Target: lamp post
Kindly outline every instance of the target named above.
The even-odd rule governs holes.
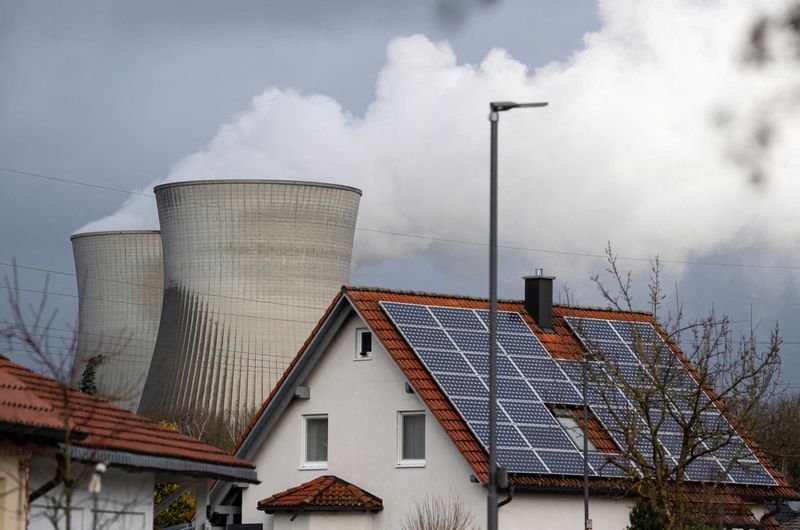
[[[489,370],[489,449],[487,530],[498,530],[498,497],[497,436],[497,349],[496,345],[497,329],[497,254],[498,250],[497,225],[497,194],[498,186],[497,163],[497,149],[499,113],[516,108],[544,107],[548,103],[519,103],[504,101],[490,103],[490,113],[489,117],[491,134],[490,147],[490,237],[489,294],[490,305],[489,342],[490,363]]]
[[[583,357],[583,365],[582,370],[583,374],[583,386],[582,390],[583,398],[583,484],[584,506],[584,530],[592,530],[592,523],[589,514],[589,496],[588,473],[588,400],[587,396],[588,390],[588,378],[589,356],[588,354]]]
[[[92,526],[93,530],[97,530],[98,526],[98,496],[102,488],[102,477],[107,470],[107,466],[103,462],[97,463],[92,474],[88,489],[93,498],[93,515]]]

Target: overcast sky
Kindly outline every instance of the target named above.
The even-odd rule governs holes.
[[[632,1],[479,0],[234,2],[178,1],[27,3],[0,0],[0,161],[2,167],[127,190],[147,191],[155,182],[201,178],[280,178],[331,181],[363,188],[352,283],[486,296],[486,248],[373,233],[377,230],[478,242],[486,240],[488,139],[487,102],[491,99],[545,99],[551,107],[502,115],[501,130],[501,243],[515,248],[501,251],[501,296],[521,297],[523,276],[539,266],[568,284],[579,303],[601,303],[588,278],[604,268],[598,256],[609,241],[624,258],[662,257],[670,294],[677,291],[691,316],[713,308],[747,324],[752,314],[763,336],[778,321],[785,337],[784,377],[800,385],[800,280],[800,231],[797,130],[785,121],[768,155],[757,159],[767,178],[754,186],[749,172],[754,153],[748,132],[798,78],[799,65],[755,71],[742,64],[748,28],[759,13],[777,13],[786,2]],[[73,273],[69,234],[84,229],[155,227],[153,200],[0,171],[2,190],[0,259],[35,268]],[[59,329],[74,326],[77,301],[71,296],[51,296]],[[75,277],[51,274],[51,292],[75,295]],[[21,287],[41,290],[43,272],[21,270]],[[647,262],[627,260],[639,285],[646,283]]]

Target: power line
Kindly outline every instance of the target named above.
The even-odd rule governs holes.
[[[137,302],[118,300],[114,300],[92,297],[80,297],[75,294],[63,293],[34,289],[4,286],[0,284],[0,289],[14,291],[42,294],[49,296],[56,296],[72,298],[79,298],[85,300],[91,300],[111,303],[150,307],[150,304],[142,302]],[[211,316],[227,316],[265,320],[301,323],[316,324],[318,321],[308,320],[302,320],[274,317],[268,317],[255,315],[251,315],[214,311]]]
[[[325,307],[310,306],[280,302],[275,302],[251,298],[203,292],[192,290],[192,294],[210,297],[215,297],[240,301],[244,301],[289,307],[322,311],[326,309]],[[20,265],[13,262],[0,261],[0,266],[15,267],[19,269],[29,270],[74,277],[77,278],[77,274],[68,272],[38,267]],[[130,282],[123,280],[112,279],[93,276],[86,276],[81,278],[99,280],[105,282],[136,286],[151,289],[156,289],[161,293],[164,287],[134,282]]]
[[[69,179],[50,176],[38,173],[3,167],[0,167],[0,171],[49,180],[92,188],[134,195],[149,197],[152,196],[149,194],[141,193],[123,189],[89,183]]]
[[[664,259],[659,259],[660,263],[693,266],[753,269],[800,271],[800,265],[770,264],[745,264],[725,262],[710,262],[686,260]],[[362,232],[453,244],[472,246],[487,247],[488,243],[475,241],[383,230],[361,227],[356,227],[355,230]],[[63,178],[49,176],[43,174],[3,167],[0,170],[16,174],[43,179],[132,195],[142,196],[154,199],[153,195]],[[499,245],[500,249],[508,250],[598,259],[606,259],[607,255],[596,253],[527,247],[508,245]],[[652,258],[629,256],[616,256],[619,260],[652,263]],[[234,209],[212,204],[206,204],[207,207],[236,211],[258,215],[269,215],[261,212]]]

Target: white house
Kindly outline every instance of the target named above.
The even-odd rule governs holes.
[[[0,356],[0,530],[90,530],[152,530],[154,514],[164,505],[154,506],[153,492],[156,482],[177,482],[196,491],[198,499],[195,521],[197,528],[202,528],[206,520],[206,499],[211,480],[245,483],[257,483],[256,473],[251,464],[213,447],[97,398],[67,387]],[[105,466],[105,472],[94,477],[97,463]],[[67,511],[71,519],[67,525]]]
[[[479,322],[488,303],[482,299],[354,287],[343,288],[259,412],[236,449],[235,456],[254,462],[263,483],[241,487],[217,483],[210,493],[211,521],[218,526],[235,521],[225,514],[241,509],[241,523],[266,530],[332,528],[397,529],[414,508],[434,498],[446,504],[460,503],[482,527],[486,517],[487,469],[485,392],[479,370],[488,362],[479,345],[461,347],[463,340],[485,340],[484,330],[456,337],[466,317]],[[572,458],[580,458],[579,430],[569,414],[561,418],[543,391],[563,382],[542,380],[537,404],[500,392],[507,431],[500,430],[501,461],[509,470],[509,488],[501,493],[500,526],[503,530],[528,529],[554,530],[583,528],[582,471],[575,471]],[[515,369],[523,365],[525,352],[511,351],[538,342],[542,362],[567,361],[580,354],[580,343],[565,322],[570,316],[652,324],[652,315],[564,307],[527,301],[502,301],[498,308],[507,319],[527,326],[501,336],[510,343],[503,347]],[[766,499],[796,495],[765,460],[758,485],[719,486],[746,509],[727,518],[730,527],[752,528],[770,521],[763,506]],[[595,530],[625,529],[634,500],[612,486],[613,480],[595,471],[591,481],[590,514]],[[537,421],[524,419],[543,407],[550,407],[550,434],[560,436],[559,443],[573,444],[567,450],[537,449],[530,444],[514,449],[512,439],[529,440]],[[615,443],[595,417],[596,425],[588,425],[593,462],[604,453],[614,453]],[[465,359],[472,374],[455,377]],[[444,336],[459,345],[444,347],[436,342]],[[413,321],[415,310],[426,319],[435,317],[430,323]],[[448,332],[444,323],[436,314],[454,319]],[[545,331],[534,321],[543,322],[553,320]],[[565,411],[575,402],[565,398]],[[474,383],[474,390],[458,387]]]

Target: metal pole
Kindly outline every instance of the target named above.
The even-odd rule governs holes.
[[[497,234],[498,215],[497,194],[498,187],[497,164],[497,150],[499,113],[491,105],[489,115],[491,134],[490,163],[490,236],[489,293],[490,312],[489,331],[489,351],[490,355],[489,370],[489,459],[488,482],[488,530],[497,530],[498,524],[497,459],[496,461],[497,443],[497,379],[496,375],[497,355],[496,337],[497,331],[497,249],[498,245]]]
[[[591,530],[591,524],[589,516],[589,496],[588,473],[588,402],[587,398],[588,386],[588,360],[584,356],[583,363],[583,483],[584,505],[584,530]]]

